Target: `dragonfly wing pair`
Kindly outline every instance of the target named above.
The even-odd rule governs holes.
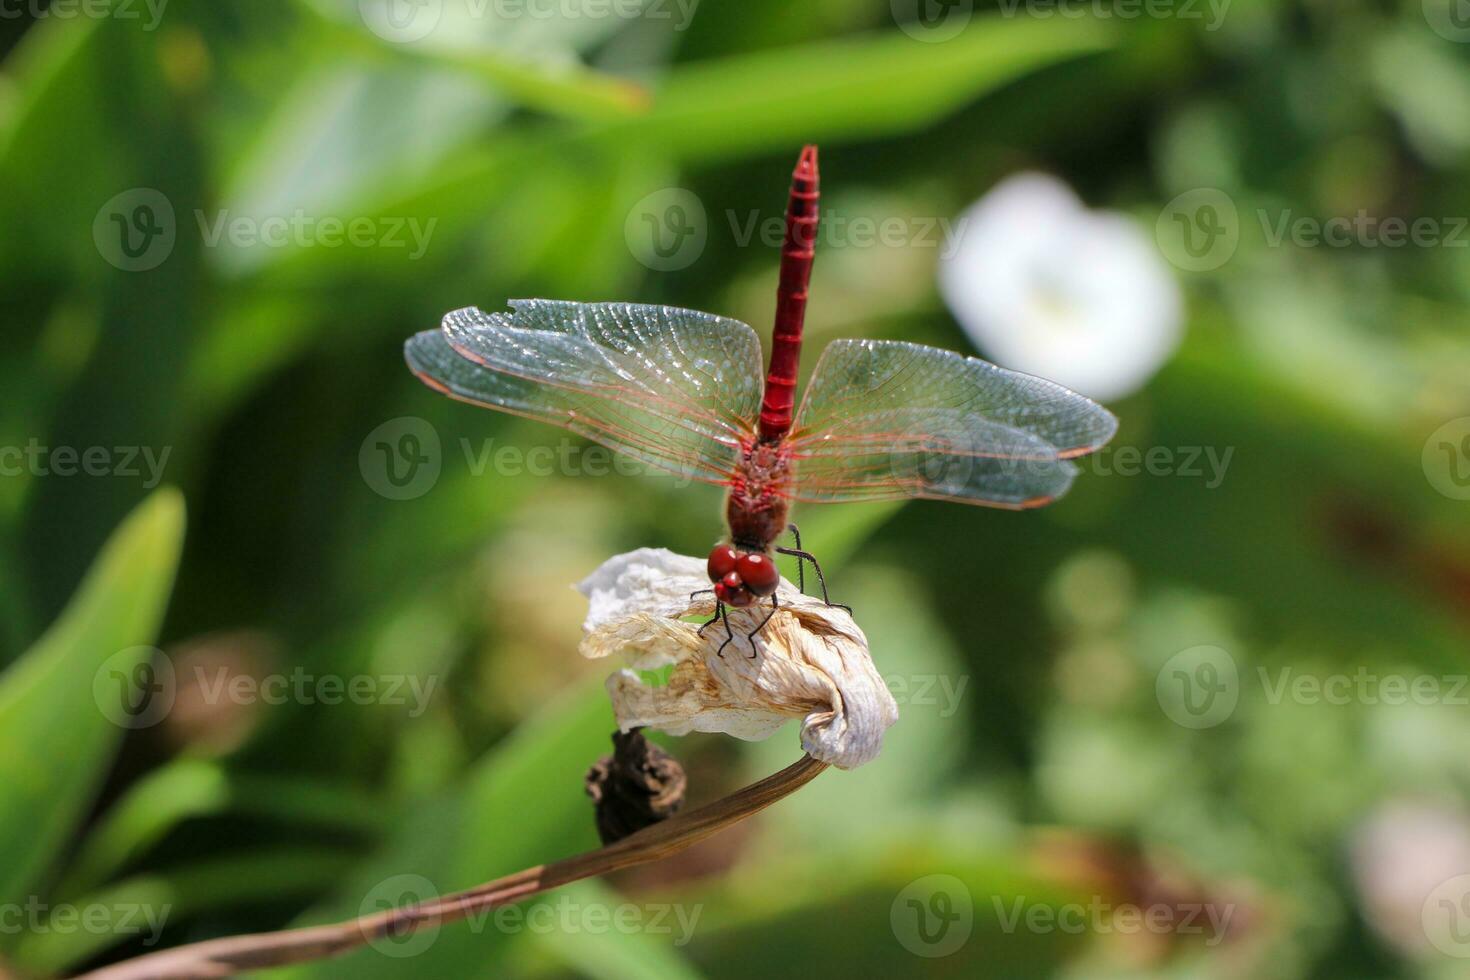
[[[1069,459],[1094,451],[1114,435],[1117,419],[1095,403],[1053,382],[1001,368],[982,360],[923,345],[895,341],[837,340],[824,350],[810,381],[789,440],[798,475],[795,498],[807,501],[875,500],[911,497],[953,500],[1012,508],[1038,507],[1066,493],[1078,469]]]
[[[743,444],[752,438],[761,395],[759,340],[748,325],[706,313],[659,306],[524,300],[511,302],[511,313],[488,313],[472,308],[448,313],[440,330],[420,332],[406,342],[407,364],[425,383],[460,400],[545,421],[568,429],[647,464],[705,482],[724,484],[733,473]]]
[[[448,314],[440,330],[418,333],[405,345],[409,367],[430,386],[465,401],[557,424],[652,466],[710,483],[726,485],[735,476],[743,449],[755,440],[762,388],[759,338],[740,321],[677,308],[626,304],[589,304],[531,300],[512,302],[510,313],[488,314],[472,308]],[[1108,411],[1059,385],[936,348],[897,342],[844,340],[829,345],[819,362],[786,442],[796,471],[791,497],[804,501],[846,501],[923,497],[1014,508],[1043,505],[1066,491],[1077,469],[1069,460],[1104,445],[1117,426]]]

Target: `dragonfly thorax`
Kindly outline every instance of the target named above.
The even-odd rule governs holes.
[[[787,446],[782,442],[755,441],[745,446],[730,484],[726,512],[732,542],[740,549],[764,552],[786,530],[789,507],[789,495],[793,476]]]

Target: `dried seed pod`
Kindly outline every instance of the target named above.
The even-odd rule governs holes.
[[[661,748],[647,741],[638,727],[629,731],[612,733],[614,753],[591,766],[585,777],[586,791],[595,803],[597,829],[603,844],[610,844],[636,831],[666,819],[678,811],[684,803],[686,776],[679,762]]]

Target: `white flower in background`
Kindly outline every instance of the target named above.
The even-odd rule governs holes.
[[[1440,911],[1433,905],[1447,885],[1453,885],[1458,877],[1470,874],[1470,814],[1457,807],[1423,800],[1399,799],[1380,806],[1354,832],[1351,851],[1352,874],[1367,920],[1380,935],[1409,955],[1434,955],[1432,931],[1427,931],[1425,915]]]
[[[714,623],[699,637],[699,624],[682,621],[681,616],[713,616],[714,600],[708,595],[691,600],[690,593],[709,588],[704,560],[648,547],[608,560],[577,587],[590,601],[580,652],[591,659],[623,654],[631,666],[608,677],[607,686],[621,730],[646,726],[679,736],[693,731],[726,733],[747,740],[764,740],[792,718],[802,718],[802,749],[819,760],[847,770],[874,759],[881,749],[884,731],[897,720],[897,705],[869,655],[866,638],[847,612],[802,594],[783,578],[778,591],[780,610],[755,637],[755,657],[746,637],[769,612],[769,608],[729,609],[729,621],[736,638],[718,653],[727,636],[723,623]],[[672,663],[676,666],[663,686],[646,684],[633,670],[655,670]]]
[[[1179,287],[1148,236],[1123,214],[1088,210],[1066,184],[1046,175],[1027,173],[1005,179],[958,220],[959,242],[941,261],[939,283],[945,301],[977,347],[1000,366],[1050,379],[1091,397],[1104,401],[1127,395],[1142,386],[1174,351],[1180,336],[1182,305]]]

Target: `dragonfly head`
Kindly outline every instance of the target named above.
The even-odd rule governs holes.
[[[744,551],[727,544],[719,544],[712,550],[707,561],[707,571],[717,597],[720,601],[737,608],[749,606],[760,598],[774,594],[779,584],[779,572],[769,556],[757,551]]]

